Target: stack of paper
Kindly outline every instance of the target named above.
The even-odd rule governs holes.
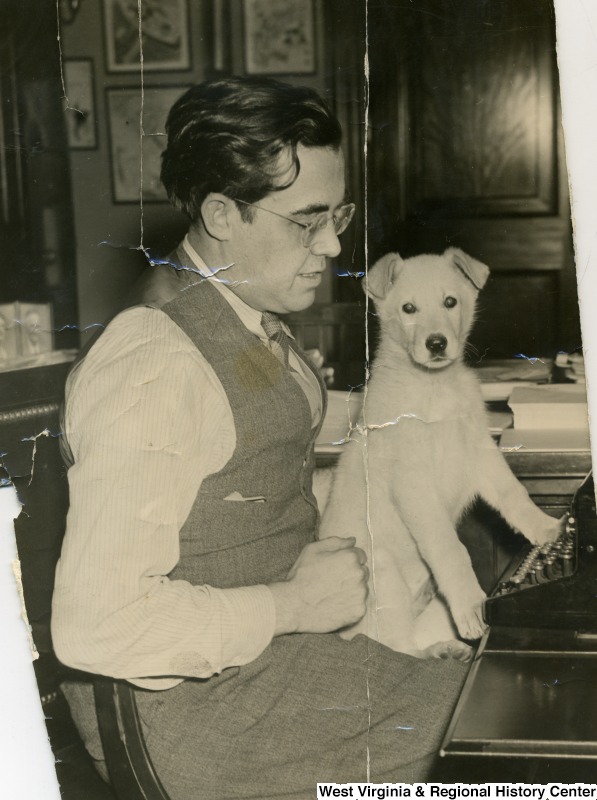
[[[550,384],[550,385],[527,387],[518,387],[513,390],[508,401],[514,417],[514,427],[522,429],[583,429],[588,427],[588,410],[585,386],[577,384]]]
[[[544,450],[549,451],[588,450],[590,446],[586,388],[584,384],[551,384],[546,386],[518,387],[513,390],[508,401],[514,420],[514,428],[504,431],[500,444],[502,449]]]
[[[501,360],[491,360],[473,368],[481,383],[482,396],[486,402],[506,401],[516,386],[530,386],[542,383],[548,383],[553,369],[553,361],[549,359],[505,359]]]
[[[563,452],[585,452],[590,450],[590,440],[588,428],[583,430],[577,429],[545,429],[523,430],[510,428],[504,430],[500,438],[500,449],[505,452],[519,451],[526,452],[548,452],[552,453]]]
[[[584,382],[586,378],[584,359],[582,354],[575,352],[573,353],[558,353],[555,361],[556,367],[563,369],[566,378],[574,382]]]

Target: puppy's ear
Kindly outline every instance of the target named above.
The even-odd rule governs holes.
[[[398,253],[388,253],[379,260],[368,270],[367,275],[363,283],[363,288],[366,294],[375,301],[383,301],[387,295],[403,261]]]
[[[451,258],[456,267],[470,280],[478,291],[482,289],[488,279],[490,270],[486,265],[472,258],[458,248],[450,248],[445,251],[444,255]]]

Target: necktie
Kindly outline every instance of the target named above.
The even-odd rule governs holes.
[[[261,321],[262,327],[269,340],[271,351],[286,368],[288,366],[289,344],[289,339],[283,328],[280,320],[275,314],[268,312],[263,312]]]

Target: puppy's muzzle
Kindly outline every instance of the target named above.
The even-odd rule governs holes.
[[[444,355],[448,344],[447,339],[443,334],[431,334],[426,340],[425,345],[433,357],[440,357]]]

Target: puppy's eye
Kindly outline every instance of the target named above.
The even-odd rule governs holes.
[[[407,314],[411,314],[415,313],[417,309],[416,308],[412,303],[407,303],[402,306],[402,310]]]
[[[444,301],[444,306],[447,308],[452,308],[456,306],[457,304],[457,299],[451,296],[447,296]]]

